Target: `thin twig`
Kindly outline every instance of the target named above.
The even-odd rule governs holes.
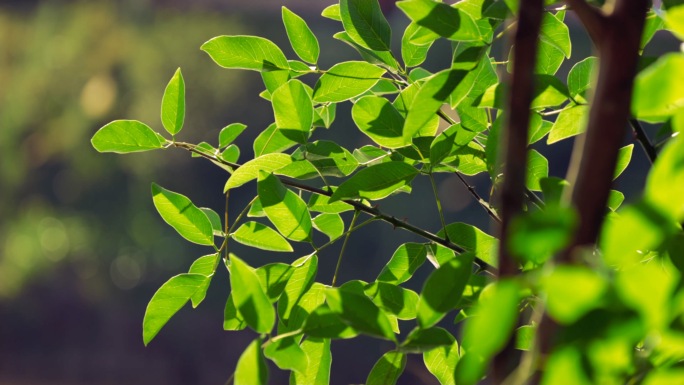
[[[335,287],[336,282],[339,271],[346,246],[351,235],[351,231],[346,233],[338,258],[331,284],[331,287]],[[349,228],[352,229],[358,217],[360,212],[356,210],[351,220]]]
[[[456,172],[456,175],[475,198],[482,208],[486,211],[489,216],[499,223],[501,223],[501,220],[498,215],[491,207],[476,191],[473,186],[468,183],[461,174]]]
[[[446,238],[448,239],[448,234],[446,230],[446,224],[444,216],[441,202],[433,175],[434,174],[430,173],[428,175],[430,180],[437,207],[443,230],[444,233]]]
[[[636,136],[636,138],[641,145],[649,159],[652,165],[656,161],[657,157],[657,153],[655,148],[647,136],[643,127],[638,120],[634,119],[629,119],[629,122]]]

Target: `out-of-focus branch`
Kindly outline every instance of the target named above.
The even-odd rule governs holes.
[[[593,42],[598,46],[602,40],[601,36],[605,27],[604,28],[606,17],[601,10],[590,5],[584,0],[566,0],[567,5],[570,6],[572,11],[574,11],[586,29]]]

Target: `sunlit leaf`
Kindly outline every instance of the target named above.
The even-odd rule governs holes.
[[[362,94],[372,88],[386,71],[381,68],[369,63],[357,61],[349,61],[336,64],[323,74],[319,79],[314,88],[313,100],[316,102],[341,102],[353,98]]]
[[[526,181],[527,188],[533,191],[542,191],[539,183],[540,179],[548,177],[549,169],[548,161],[545,157],[535,150],[528,150]]]
[[[299,143],[306,143],[313,123],[314,114],[313,103],[310,96],[303,83],[298,80],[294,79],[282,85],[273,93],[271,98],[277,127],[286,137]]]
[[[364,290],[365,294],[372,299],[374,303],[389,313],[395,315],[398,319],[405,320],[414,319],[416,316],[417,306],[419,299],[419,295],[414,291],[386,282],[376,282],[367,286]]]
[[[186,197],[163,188],[153,183],[152,186],[152,194],[155,207],[163,219],[188,241],[203,245],[214,246],[212,224],[207,216]]]
[[[318,41],[313,33],[304,20],[293,12],[283,6],[282,9],[282,17],[286,30],[289,39],[293,49],[298,56],[303,60],[310,63],[317,63],[320,51]]]
[[[423,360],[427,368],[438,380],[441,385],[455,385],[454,372],[459,359],[459,348],[458,344],[455,340],[450,346],[439,347],[435,349],[423,352]]]
[[[329,385],[330,381],[330,372],[332,357],[330,349],[330,340],[326,339],[308,338],[301,343],[301,347],[306,354],[309,364],[304,373],[291,372],[290,381],[291,385],[307,384],[314,385]]]
[[[619,149],[617,160],[615,174],[614,172],[613,180],[620,176],[629,165],[631,160],[634,146],[635,145],[631,144],[626,146]]]
[[[277,341],[268,343],[263,351],[265,356],[273,361],[280,369],[296,371],[300,373],[305,373],[309,364],[307,355],[298,343],[298,339],[294,337],[286,337],[277,340]]]
[[[268,367],[262,353],[261,346],[261,338],[258,338],[251,343],[242,354],[239,359],[235,370],[233,383],[236,385],[266,385],[268,382]]]
[[[251,267],[234,255],[231,255],[229,269],[233,300],[236,308],[249,326],[259,333],[267,333],[271,331],[275,322],[275,311],[267,295],[263,289],[256,273]]]
[[[180,310],[203,285],[209,279],[207,276],[199,274],[180,274],[170,279],[159,288],[148,304],[143,321],[143,341],[146,346],[157,335],[160,330],[178,310]]]
[[[474,41],[481,40],[479,29],[470,15],[462,10],[455,8],[443,3],[431,0],[408,0],[397,2],[397,6],[415,23],[420,26],[427,28],[441,36],[452,40],[461,41]]]
[[[281,322],[287,325],[293,309],[302,296],[312,285],[317,271],[318,263],[318,259],[315,254],[299,260],[293,263],[294,271],[287,283],[278,303],[278,313]]]
[[[212,59],[219,65],[226,68],[231,68],[253,70],[265,72],[277,70],[289,70],[289,65],[285,56],[277,45],[265,38],[253,36],[220,36],[212,38],[201,46],[201,50],[207,52]]]
[[[270,221],[275,225],[279,232],[287,238],[297,241],[307,241],[311,239],[312,221],[306,203],[296,194],[292,191],[284,187],[282,183],[273,175],[260,171],[258,183],[257,187],[259,199],[266,214]]]
[[[497,239],[485,233],[481,230],[474,226],[458,222],[447,225],[446,232],[450,241],[475,254],[475,256],[493,266],[497,266],[497,252],[499,244]],[[442,236],[444,231],[440,231],[438,235]]]
[[[343,339],[356,337],[359,334],[355,330],[343,321],[339,314],[333,311],[326,305],[322,305],[317,308],[309,315],[303,328],[305,334],[312,337],[321,338]]]
[[[396,250],[386,265],[379,274],[377,280],[380,281],[395,284],[400,284],[410,279],[414,273],[425,261],[427,254],[427,247],[425,244],[413,243],[405,243]]]
[[[199,274],[208,277],[193,295],[191,298],[193,308],[196,308],[205,298],[212,277],[218,265],[219,258],[219,254],[211,254],[199,258],[193,262],[188,272],[190,274]]]
[[[409,185],[418,172],[414,167],[403,162],[388,162],[375,165],[361,170],[340,185],[335,191],[329,200],[332,202],[343,199],[362,198],[373,200],[385,198],[401,188]]]
[[[169,82],[163,94],[161,112],[161,119],[164,127],[172,136],[176,134],[182,129],[185,117],[185,83],[180,68],[175,73]]]
[[[565,325],[572,324],[594,307],[599,306],[608,287],[608,281],[597,272],[586,267],[578,266],[556,266],[549,276],[544,277],[542,285],[547,297],[546,304],[548,313],[555,321]]]
[[[394,385],[405,368],[406,362],[406,357],[404,353],[392,351],[391,352],[385,353],[373,367],[366,381],[366,385]]]
[[[222,148],[227,146],[233,142],[246,128],[247,126],[241,123],[232,123],[221,130],[219,134],[219,147]]]
[[[390,51],[391,29],[380,8],[378,0],[340,0],[339,4],[340,16],[345,30],[356,43],[366,48],[373,50],[386,51]]]
[[[255,270],[260,282],[271,302],[275,302],[284,290],[288,280],[292,275],[295,269],[291,266],[283,263],[272,263],[260,267]]]
[[[342,219],[339,214],[327,213],[323,213],[312,219],[313,224],[314,228],[328,236],[331,241],[336,239],[340,237],[344,232],[344,223]]]
[[[654,63],[639,73],[635,79],[631,108],[633,113],[638,119],[653,123],[664,121],[678,109],[684,106],[684,89],[678,85],[684,84],[684,53],[671,53],[662,56]]]
[[[270,125],[256,137],[253,143],[255,158],[267,154],[278,153],[286,150],[297,144],[297,142],[289,138],[277,127],[276,122]]]
[[[130,153],[163,148],[163,142],[157,134],[147,125],[138,121],[132,120],[116,120],[100,128],[91,139],[92,146],[99,152]]]
[[[429,327],[431,328],[423,329],[417,328],[410,332],[401,346],[402,351],[413,352],[424,352],[432,350],[439,347],[450,347],[455,342],[455,338],[445,329],[437,327]]]
[[[358,128],[376,143],[381,146],[389,148],[396,148],[403,147],[410,144],[410,140],[403,137],[404,118],[386,98],[372,95],[363,97],[356,102],[352,109],[352,117]]]
[[[389,319],[385,313],[380,309],[367,297],[361,292],[360,294],[350,290],[346,290],[342,288],[328,288],[325,293],[327,302],[331,310],[340,315],[342,320],[356,330],[369,335],[395,341],[395,336]]]
[[[224,188],[224,192],[232,188],[238,187],[246,183],[258,178],[260,171],[267,172],[271,172],[292,163],[292,160],[290,156],[286,154],[275,153],[263,155],[247,162],[237,169],[229,178]]]
[[[591,56],[574,65],[568,74],[567,81],[570,96],[578,102],[587,102],[588,98],[586,93],[591,88],[598,70],[598,57]]]
[[[243,224],[233,233],[230,235],[234,240],[242,244],[253,247],[265,250],[287,252],[293,251],[292,247],[286,239],[281,236],[278,232],[267,226],[257,222],[250,221]]]
[[[562,111],[557,118],[551,129],[551,130],[547,139],[547,144],[551,144],[567,138],[569,138],[579,134],[585,131],[589,112],[589,106],[583,105],[578,105]]]
[[[472,264],[474,256],[472,253],[466,253],[449,260],[436,270],[432,272],[426,281],[420,296],[420,300],[418,306],[418,323],[421,328],[427,328],[435,324],[444,317],[447,312],[455,308],[459,302],[472,271]]]
[[[224,310],[224,315],[223,330],[242,330],[248,326],[244,319],[239,313],[236,308],[233,300],[232,293],[228,296]]]

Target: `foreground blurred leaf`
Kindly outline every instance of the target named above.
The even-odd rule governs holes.
[[[153,183],[152,186],[152,194],[155,207],[163,219],[188,241],[203,245],[214,246],[212,225],[208,217],[185,196],[167,190]]]
[[[180,274],[172,278],[162,285],[153,296],[148,304],[143,321],[143,341],[146,346],[157,335],[160,330],[178,310],[180,310],[190,299],[204,284],[210,278],[200,274]]]
[[[163,148],[163,143],[158,135],[148,126],[141,122],[133,120],[116,120],[100,128],[91,139],[92,146],[99,152],[127,153],[145,151]]]

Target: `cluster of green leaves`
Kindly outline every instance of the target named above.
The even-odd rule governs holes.
[[[577,221],[572,210],[561,205],[562,192],[569,182],[549,174],[548,160],[538,151],[530,148],[527,167],[528,211],[515,222],[510,251],[520,258],[523,275],[495,282],[498,239],[467,223],[444,223],[437,234],[407,226],[403,227],[427,238],[427,242],[400,244],[374,282],[353,280],[338,286],[324,284],[317,274],[319,253],[373,220],[391,219],[370,204],[394,194],[409,193],[415,181],[432,179],[434,173],[488,174],[495,186],[500,182],[499,137],[503,124],[504,90],[498,76],[511,60],[494,59],[491,47],[503,35],[504,21],[517,12],[517,1],[464,0],[451,5],[432,0],[406,0],[395,3],[412,21],[402,34],[400,58],[391,49],[391,29],[376,0],[343,0],[323,10],[323,16],[338,21],[342,31],[333,36],[358,51],[361,60],[338,63],[327,69],[318,68],[320,48],[316,37],[303,19],[283,6],[282,15],[285,31],[299,60],[289,60],[278,46],[261,36],[216,36],[201,47],[220,67],[259,71],[266,89],[259,95],[272,103],[274,120],[253,142],[254,158],[239,165],[240,150],[233,142],[247,127],[235,122],[221,130],[217,145],[179,143],[175,138],[183,127],[185,108],[184,79],[179,69],[172,77],[162,99],[161,121],[171,140],[164,137],[142,122],[122,120],[106,124],[91,140],[97,151],[124,153],[180,146],[230,172],[223,193],[256,182],[256,196],[231,225],[210,209],[197,207],[186,197],[152,184],[153,202],[162,218],[188,241],[214,248],[211,253],[196,260],[187,272],[171,278],[152,297],[143,320],[143,337],[146,345],[187,301],[198,307],[219,264],[229,270],[231,291],[224,310],[224,330],[252,329],[259,334],[242,354],[233,377],[236,384],[265,384],[269,375],[265,357],[291,373],[292,384],[328,384],[330,376],[331,340],[353,338],[361,334],[390,341],[396,347],[380,357],[367,378],[367,384],[394,384],[404,369],[407,354],[422,354],[427,369],[443,384],[473,384],[482,380],[490,361],[515,332],[518,349],[534,353],[535,329],[543,306],[554,321],[567,327],[544,372],[544,383],[623,383],[652,367],[662,368],[648,376],[649,385],[667,378],[683,379],[681,372],[667,369],[683,358],[684,325],[678,282],[684,263],[684,237],[680,224],[684,219],[684,139],[672,139],[651,172],[643,199],[609,216],[600,249],[588,257],[593,267],[555,266],[549,259],[566,245]],[[546,138],[549,145],[583,132],[598,61],[592,56],[577,62],[564,81],[555,75],[572,50],[565,9],[544,12],[529,132],[529,145]],[[663,56],[639,73],[633,107],[635,117],[646,122],[666,122],[663,136],[684,130],[684,92],[677,81],[684,77],[684,55],[680,53]],[[359,131],[375,144],[349,150],[333,142],[316,139],[316,131],[332,127],[339,103],[352,103],[351,116]],[[228,250],[229,239],[256,249],[292,253],[292,241],[311,245],[312,252],[289,263],[270,263],[254,268]],[[681,35],[684,22],[680,8],[654,10],[649,16],[644,44],[664,25]],[[437,39],[450,40],[453,57],[444,70],[432,73],[420,66]],[[419,293],[402,286],[426,260],[435,267]],[[633,144],[621,149],[616,178],[630,163]],[[608,206],[613,213],[625,197],[613,190]],[[400,334],[399,322],[410,322],[416,327],[405,336]],[[460,336],[443,321],[447,316],[460,326]],[[314,231],[325,235],[330,241],[315,245]],[[496,207],[480,202],[496,220]],[[524,325],[518,325],[519,314],[531,315]],[[371,215],[366,222],[355,224],[361,214]],[[351,222],[340,214],[353,210]]]

